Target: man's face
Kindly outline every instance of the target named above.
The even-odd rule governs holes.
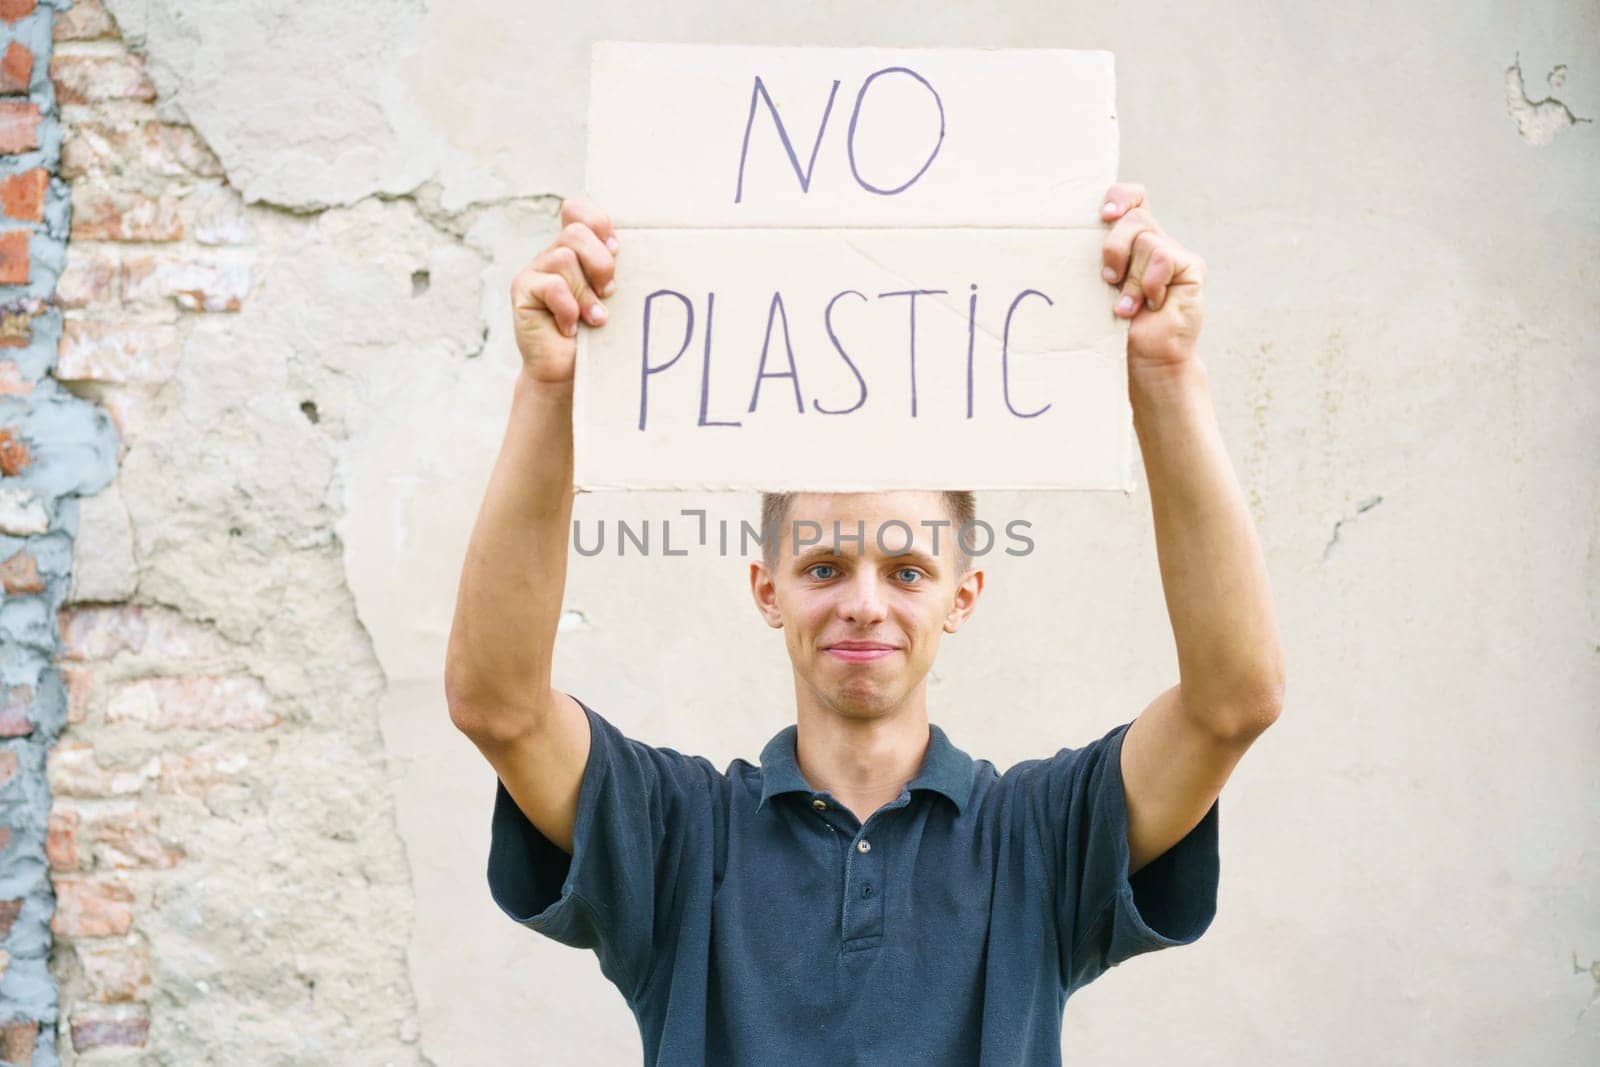
[[[795,495],[777,536],[781,539],[773,568],[760,561],[751,564],[752,593],[768,625],[782,629],[799,686],[809,690],[822,706],[851,717],[876,717],[896,710],[923,683],[937,653],[942,633],[954,633],[973,611],[984,580],[981,569],[959,574],[955,537],[942,493],[902,492]]]

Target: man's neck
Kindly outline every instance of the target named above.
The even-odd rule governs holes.
[[[923,683],[894,710],[871,718],[855,718],[804,699],[797,710],[796,759],[802,776],[818,791],[826,791],[864,822],[876,809],[896,799],[923,764],[930,738]]]

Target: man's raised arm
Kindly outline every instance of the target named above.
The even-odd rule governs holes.
[[[523,364],[517,378],[508,425],[465,556],[446,659],[445,688],[452,722],[478,746],[523,812],[546,837],[570,852],[578,793],[589,750],[589,724],[582,708],[570,697],[551,688],[554,645],[564,591],[573,496],[572,393],[578,323],[597,326],[605,321],[599,293],[609,294],[614,273],[616,242],[610,220],[591,203],[569,199],[561,206],[562,232],[513,282],[511,294],[515,333]]]

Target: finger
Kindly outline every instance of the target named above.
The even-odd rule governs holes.
[[[533,262],[534,269],[559,276],[566,282],[573,297],[583,313],[584,321],[597,325],[605,320],[605,309],[588,283],[578,252],[568,244],[554,243],[538,255]]]
[[[1126,272],[1133,245],[1142,232],[1153,231],[1158,234],[1162,232],[1159,225],[1147,209],[1141,206],[1131,210],[1118,220],[1107,235],[1102,245],[1103,277],[1109,284],[1120,285]]]
[[[1113,221],[1122,217],[1128,212],[1136,208],[1147,205],[1148,201],[1145,187],[1136,183],[1119,183],[1114,184],[1108,188],[1102,208],[1102,218],[1106,221]]]
[[[530,266],[513,279],[511,293],[513,313],[518,318],[546,315],[565,336],[574,336],[580,309],[567,281],[562,275],[537,270]]]
[[[589,226],[596,234],[601,242],[611,253],[617,253],[619,246],[615,229],[609,217],[598,206],[587,198],[566,198],[561,205],[561,220],[564,227],[574,222],[579,222]]]
[[[610,297],[614,291],[615,259],[592,228],[581,222],[573,222],[565,227],[558,236],[555,243],[571,247],[577,254],[589,287],[602,297]]]
[[[1142,281],[1150,262],[1157,235],[1152,231],[1147,230],[1140,232],[1134,242],[1130,264],[1115,310],[1118,315],[1131,318],[1137,313],[1144,299]]]
[[[1182,251],[1170,237],[1161,236],[1150,238],[1148,255],[1139,272],[1139,289],[1145,303],[1152,311],[1160,311],[1165,301],[1169,285],[1173,279]]]

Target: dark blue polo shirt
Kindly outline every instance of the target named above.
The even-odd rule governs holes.
[[[497,779],[488,874],[493,899],[513,920],[567,945],[594,950],[603,974],[620,989],[638,1020],[647,1064],[810,1064],[1059,1065],[1062,1013],[1069,994],[1136,954],[1196,941],[1214,918],[1219,872],[1217,803],[1182,841],[1131,878],[1119,753],[1127,723],[1082,748],[1019,763],[1004,773],[956,748],[935,724],[920,771],[897,797],[860,822],[829,794],[812,789],[797,770],[794,724],[772,737],[755,766],[737,758],[720,774],[707,759],[631,739],[586,705],[592,748],[582,777],[571,857],[532,826]]]

